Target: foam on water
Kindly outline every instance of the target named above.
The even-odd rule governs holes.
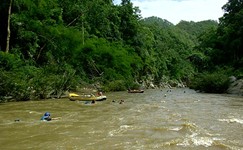
[[[234,118],[230,119],[217,119],[220,121],[230,123],[236,123],[243,124],[243,120],[241,119]]]
[[[200,136],[199,134],[195,133],[194,133],[190,135],[187,135],[183,141],[177,144],[178,146],[189,147],[202,146],[206,147],[210,147],[215,145],[219,145],[224,146],[219,142],[223,140],[222,139],[215,137]]]
[[[121,125],[118,129],[112,130],[108,132],[108,136],[112,136],[110,137],[118,135],[130,129],[132,129],[132,126],[126,125]]]
[[[184,128],[182,127],[172,127],[174,128],[169,128],[170,131],[179,131]]]

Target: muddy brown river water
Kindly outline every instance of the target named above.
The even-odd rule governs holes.
[[[66,99],[38,101],[14,102],[0,104],[0,150],[26,150],[30,149],[37,150],[152,150],[156,149],[161,150],[206,150],[229,150],[227,149],[238,150],[243,149],[243,97],[231,95],[197,93],[189,89],[158,89],[156,90],[147,90],[143,93],[136,93],[119,92],[105,93],[108,100],[99,102],[94,105],[88,105],[81,102],[77,102]],[[61,119],[47,122],[40,121],[41,116],[47,111],[50,112],[52,117],[61,117]],[[124,100],[124,104],[119,104],[119,100]]]

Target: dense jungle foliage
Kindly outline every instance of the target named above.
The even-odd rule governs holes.
[[[0,5],[0,23],[1,27],[0,38],[0,102],[12,98],[18,100],[41,99],[49,98],[52,94],[60,97],[64,91],[72,91],[91,85],[106,91],[114,91],[125,90],[129,88],[137,88],[141,85],[149,87],[152,83],[159,86],[163,83],[177,82],[186,84],[195,89],[207,92],[225,92],[228,85],[228,76],[233,75],[242,78],[243,66],[243,1],[231,0],[221,8],[226,12],[219,22],[211,20],[196,22],[182,21],[176,25],[157,17],[142,18],[138,7],[134,7],[130,0],[122,0],[121,4],[115,5],[112,0],[4,0]]]

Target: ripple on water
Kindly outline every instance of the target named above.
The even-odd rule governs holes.
[[[184,92],[185,89],[173,89],[171,92],[151,90],[147,90],[142,94],[129,94],[126,92],[113,92],[108,95],[107,101],[97,102],[97,104],[92,106],[88,106],[66,100],[48,100],[42,101],[10,103],[1,105],[0,114],[0,131],[2,138],[0,138],[0,149],[25,149],[26,147],[34,149],[71,149],[87,149],[91,150],[102,149],[106,149],[145,150],[149,149],[188,150],[202,150],[206,149],[215,150],[229,149],[238,150],[243,148],[242,126],[243,122],[242,117],[242,98],[234,97],[225,97],[224,95],[208,94],[200,94],[188,89]],[[40,122],[40,118],[46,110],[51,112],[53,117],[63,117],[59,121]],[[112,102],[113,99],[124,99],[125,103],[121,105],[117,103]],[[15,119],[21,120],[15,123]],[[166,92],[166,97],[163,96]]]

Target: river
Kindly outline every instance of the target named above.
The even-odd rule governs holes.
[[[147,90],[143,93],[136,93],[118,92],[104,93],[107,97],[106,101],[97,102],[93,105],[88,105],[81,102],[77,102],[66,99],[53,99],[41,101],[12,102],[0,104],[0,149],[5,150],[18,150],[22,149],[47,150],[147,150],[160,149],[173,150],[223,150],[229,149],[236,150],[243,149],[243,97],[223,94],[213,94],[197,93],[193,90],[187,89],[158,89],[154,90]],[[40,121],[41,116],[47,111],[50,112],[52,117],[61,117],[61,119],[47,122]],[[123,104],[118,103],[121,100],[125,100]]]

